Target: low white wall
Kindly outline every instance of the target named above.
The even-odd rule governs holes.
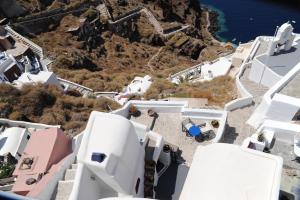
[[[26,128],[44,129],[47,128],[53,128],[55,127],[60,128],[60,125],[49,125],[38,123],[34,123],[22,121],[17,121],[1,118],[0,119],[0,124],[7,124],[12,127],[18,127],[18,126]]]
[[[128,117],[128,112],[130,107],[133,105],[139,109],[152,109],[157,112],[175,113],[180,112],[181,112],[182,108],[187,106],[188,104],[188,102],[182,101],[129,101],[120,109],[116,110],[111,113],[116,114],[126,117]]]
[[[299,111],[300,107],[300,99],[280,94],[277,93],[273,98],[271,103],[266,114],[266,118],[269,119],[285,122],[290,122],[298,111]]]
[[[244,61],[240,68],[239,72],[236,76],[235,82],[237,87],[237,89],[241,97],[230,102],[225,105],[224,110],[228,111],[232,111],[238,109],[251,105],[253,101],[253,97],[242,84],[240,79],[243,75],[245,70],[252,65],[249,61],[252,60],[258,50],[258,49],[260,45],[260,39],[258,36],[255,41],[253,43],[251,47],[251,50],[248,56]]]
[[[194,109],[184,108],[182,114],[185,117],[203,119],[218,120],[219,122],[219,126],[216,136],[212,142],[215,143],[220,142],[220,141],[222,138],[223,137],[226,126],[227,120],[227,112],[225,111],[214,110],[204,109]]]
[[[244,97],[246,98],[242,98],[236,99],[226,104],[224,109],[227,111],[231,111],[241,108],[251,105],[253,101],[253,97]]]
[[[183,117],[187,117],[200,119],[217,120],[218,120],[220,125],[217,133],[216,134],[216,138],[212,141],[215,142],[219,142],[223,136],[227,120],[227,112],[222,110],[202,109],[197,109],[187,108],[188,106],[188,102],[182,101],[129,101],[124,107],[111,113],[121,115],[127,118],[128,114],[128,110],[131,105],[133,105],[140,109],[148,109],[150,108],[157,112],[174,113],[181,113]]]
[[[150,131],[148,135],[149,139],[153,141],[155,141],[155,149],[153,155],[153,157],[152,157],[155,162],[157,162],[159,158],[162,151],[164,145],[164,141],[162,136],[160,134]]]
[[[221,118],[224,114],[226,112],[222,111],[207,109],[198,109],[184,108],[182,111],[182,113],[183,117],[187,117],[201,119],[208,119],[212,120]]]
[[[240,80],[240,79],[243,75],[245,70],[252,65],[250,64],[252,63],[244,63],[241,67],[241,68],[238,74],[237,74],[235,82],[236,84],[237,89],[241,97],[230,102],[225,105],[224,110],[229,111],[231,111],[248,106],[253,103],[253,97],[247,90],[243,85]]]
[[[289,143],[293,143],[294,137],[294,136],[300,132],[300,125],[296,124],[289,123],[285,122],[270,120],[266,120],[261,126],[258,130],[258,132],[262,131],[263,130],[269,130],[274,131],[275,135],[275,138]]]

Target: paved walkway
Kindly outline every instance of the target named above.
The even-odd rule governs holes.
[[[250,117],[260,103],[262,99],[262,96],[267,92],[268,88],[251,81],[247,78],[249,74],[250,70],[251,69],[246,69],[243,76],[241,77],[241,81],[246,89],[252,94],[254,98],[253,100],[253,104],[247,107],[246,107],[232,111],[228,113],[228,118],[227,123],[228,123],[224,136],[223,142],[227,143],[231,143],[241,145],[244,140],[245,139],[255,133],[255,129],[247,124],[246,123],[246,122]]]

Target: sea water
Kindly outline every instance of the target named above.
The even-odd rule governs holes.
[[[213,10],[219,13],[218,19],[220,30],[216,34],[216,36],[219,40],[232,42],[237,44],[240,42],[247,42],[253,40],[258,36],[262,35],[266,35],[270,36],[275,34],[276,27],[288,21],[297,22],[293,24],[295,31],[294,32],[300,33],[300,10],[297,10],[292,7],[285,6],[280,4],[269,3],[265,1],[253,0],[200,0],[201,4],[208,7]]]

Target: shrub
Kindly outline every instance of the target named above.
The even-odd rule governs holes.
[[[11,177],[12,174],[15,168],[15,166],[13,165],[8,164],[4,164],[0,166],[0,179]]]
[[[0,118],[7,118],[10,113],[11,113],[13,108],[12,108],[11,104],[7,103],[0,103]]]
[[[21,112],[17,111],[12,112],[9,116],[9,119],[14,120],[24,120],[24,116]]]
[[[0,92],[0,99],[5,98],[5,102],[0,103],[1,117],[10,118],[8,119],[27,121],[55,125],[61,125],[69,133],[74,135],[84,128],[92,110],[103,111],[109,111],[108,106],[113,110],[119,108],[120,105],[106,98],[101,98],[91,99],[80,97],[76,97],[64,94],[63,92],[54,86],[32,85],[27,85],[22,88],[22,91],[3,84],[0,84],[0,88],[4,88]],[[10,88],[13,88],[12,93],[8,93]],[[78,123],[71,123],[76,122]]]
[[[94,20],[98,15],[98,11],[92,8],[89,8],[82,16],[86,18],[90,21]]]
[[[39,85],[37,87],[27,86],[23,87],[22,90],[22,95],[20,98],[19,106],[25,116],[31,115],[32,114],[35,116],[41,116],[43,113],[43,109],[47,107],[51,107],[55,103],[56,99],[56,97],[48,91],[43,87],[43,86]]]
[[[156,99],[161,98],[165,95],[167,95],[171,93],[170,89],[171,90],[175,89],[174,84],[170,83],[168,80],[164,79],[156,79],[151,86],[144,95],[146,99]]]

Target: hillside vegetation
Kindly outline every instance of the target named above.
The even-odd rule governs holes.
[[[62,125],[62,127],[68,134],[73,136],[83,130],[89,117],[91,110],[106,112],[109,111],[109,108],[114,109],[120,108],[118,104],[105,98],[94,99],[92,98],[84,98],[77,95],[69,95],[65,94],[60,90],[53,86],[33,85],[27,85],[19,90],[10,85],[4,84],[0,84],[0,117],[14,120],[18,120],[41,123],[53,125]]]
[[[189,97],[196,98],[204,98],[208,99],[209,104],[223,107],[226,103],[233,100],[237,98],[236,91],[235,80],[228,76],[222,76],[216,78],[211,81],[202,82],[196,83],[190,83],[186,82],[177,86],[164,79],[157,79],[154,83],[150,88],[144,96],[148,99],[159,99],[169,97],[178,97],[185,98]]]

